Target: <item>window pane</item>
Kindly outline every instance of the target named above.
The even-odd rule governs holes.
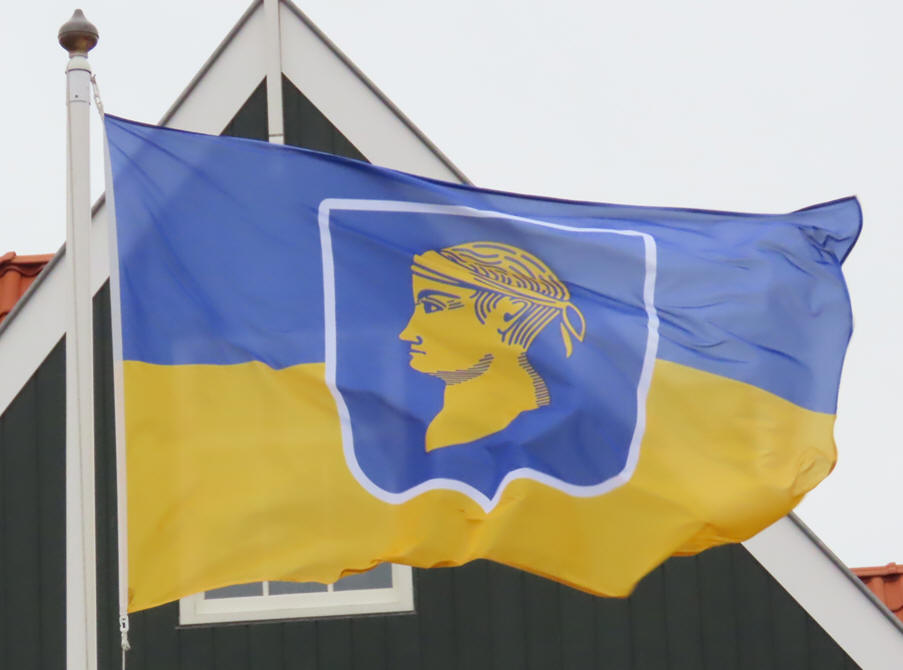
[[[236,597],[261,596],[263,594],[262,583],[257,582],[224,587],[217,589],[206,591],[204,595],[205,599],[233,598]]]
[[[345,577],[336,582],[334,586],[334,590],[338,591],[364,589],[387,588],[392,586],[392,581],[391,564],[384,563],[366,572]]]
[[[308,593],[323,592],[327,591],[327,586],[314,582],[304,583],[277,581],[269,581],[269,593],[273,595],[303,593]]]

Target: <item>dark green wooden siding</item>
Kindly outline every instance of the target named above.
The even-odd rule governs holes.
[[[282,81],[284,134],[284,141],[288,144],[359,160],[367,160],[363,155],[283,74]]]
[[[65,384],[65,347],[60,341],[0,418],[0,668],[60,669],[64,667],[65,657]]]
[[[513,569],[481,560],[456,569],[415,570],[415,614],[181,628],[177,602],[133,615],[128,670],[580,670],[592,668],[639,669],[855,669],[855,664],[741,545],[713,549],[697,557],[671,559],[647,577],[627,600],[597,598]],[[65,568],[64,487],[65,357],[62,343],[56,347],[0,420],[0,668],[61,670],[64,666]],[[98,607],[100,668],[110,670],[120,667],[117,615],[116,522],[109,291],[105,286],[95,298]],[[305,146],[362,158],[339,132],[286,80],[286,139]],[[258,88],[225,130],[235,135],[266,138],[266,88]]]
[[[297,146],[360,160],[366,160],[362,153],[283,75],[282,84],[284,119],[284,139],[286,144]],[[221,134],[231,136],[268,141],[268,126],[266,92],[266,83],[264,79],[257,87]]]
[[[232,119],[220,134],[230,136],[267,141],[269,138],[266,95],[266,82],[264,79],[256,88],[243,105],[241,109]]]

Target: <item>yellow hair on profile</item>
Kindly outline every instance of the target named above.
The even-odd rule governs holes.
[[[571,355],[573,349],[571,337],[583,342],[586,328],[585,320],[579,309],[572,304],[568,288],[544,262],[531,253],[510,245],[496,242],[479,241],[461,244],[414,256],[412,270],[415,274],[439,282],[476,290],[476,311],[481,323],[502,297],[525,304],[525,308],[502,333],[503,341],[519,345],[527,349],[542,329],[557,317],[561,318],[560,330],[567,357]]]

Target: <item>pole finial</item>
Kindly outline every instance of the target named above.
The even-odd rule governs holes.
[[[81,9],[76,9],[71,18],[59,29],[58,39],[61,46],[68,51],[70,55],[85,54],[97,45],[99,34],[96,27],[87,20]]]

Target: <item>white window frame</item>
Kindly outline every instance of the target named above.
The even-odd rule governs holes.
[[[202,592],[180,599],[180,625],[227,623],[358,615],[395,612],[409,612],[414,610],[412,572],[410,566],[392,564],[392,587],[368,589],[332,590],[322,592],[230,597],[207,599]],[[268,590],[264,582],[264,594]]]

